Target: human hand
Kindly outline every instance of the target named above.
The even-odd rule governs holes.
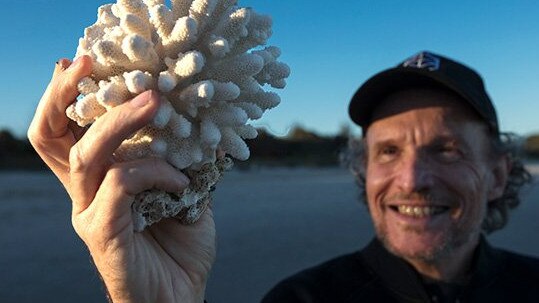
[[[207,278],[215,257],[215,228],[212,211],[208,209],[196,224],[186,226],[173,219],[164,219],[139,233],[134,233],[131,212],[131,205],[136,194],[152,188],[173,192],[182,191],[190,182],[183,174],[161,159],[154,158],[125,162],[114,162],[113,153],[123,140],[148,123],[156,112],[159,105],[159,98],[155,92],[147,91],[109,111],[87,129],[79,127],[65,116],[65,110],[78,97],[77,82],[91,73],[91,58],[82,56],[72,64],[66,58],[57,63],[52,79],[39,104],[28,132],[30,141],[40,156],[64,185],[73,202],[72,223],[76,232],[86,244],[113,302],[202,302]]]

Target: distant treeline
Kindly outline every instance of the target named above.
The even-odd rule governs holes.
[[[39,157],[27,139],[24,140],[16,138],[8,130],[0,130],[0,170],[43,170],[47,168],[43,161]]]
[[[539,159],[539,134],[535,135],[532,135],[526,138],[525,142],[524,151],[527,156],[531,158]]]
[[[271,166],[334,166],[339,164],[339,153],[346,147],[348,139],[348,134],[341,134],[334,136],[324,137],[308,131],[300,127],[294,127],[286,137],[276,137],[260,128],[258,138],[246,141],[252,153],[250,159],[244,163],[235,162],[241,167],[244,166],[258,165]]]
[[[246,141],[251,151],[251,158],[247,161],[235,161],[236,167],[247,169],[252,166],[334,166],[339,164],[339,155],[347,145],[348,134],[345,130],[334,136],[321,136],[300,127],[294,127],[286,137],[276,137],[262,129],[258,129],[259,133],[258,138]],[[0,130],[0,170],[43,170],[48,169],[26,139],[18,139],[6,130]],[[526,158],[539,158],[539,134],[526,137],[523,142],[523,153]]]

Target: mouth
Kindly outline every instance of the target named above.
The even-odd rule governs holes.
[[[398,213],[405,216],[409,217],[418,218],[422,218],[439,215],[444,213],[450,210],[450,207],[444,206],[424,206],[402,205],[390,205],[389,208]]]

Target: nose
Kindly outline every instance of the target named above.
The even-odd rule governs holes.
[[[434,184],[434,169],[427,156],[420,151],[415,151],[407,156],[403,157],[399,173],[397,178],[399,187],[404,193],[423,192],[428,191]]]

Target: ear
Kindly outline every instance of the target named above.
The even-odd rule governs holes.
[[[492,173],[493,178],[488,193],[488,201],[491,201],[500,198],[503,194],[507,183],[508,177],[512,167],[512,163],[509,155],[506,154],[493,161]]]

